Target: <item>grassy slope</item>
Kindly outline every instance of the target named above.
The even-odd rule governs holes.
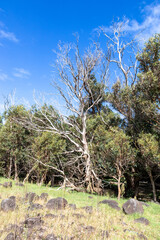
[[[57,190],[56,188],[52,188],[43,186],[38,186],[35,184],[26,184],[25,187],[16,187],[13,180],[13,186],[11,189],[7,189],[1,186],[0,187],[0,195],[2,199],[4,199],[12,195],[15,195],[17,199],[25,196],[26,192],[34,192],[39,195],[43,192],[49,193],[49,198],[63,197],[70,203],[75,203],[77,207],[76,213],[82,213],[85,217],[79,219],[75,219],[72,215],[75,211],[68,209],[55,213],[54,211],[51,212],[59,216],[56,220],[47,219],[49,220],[44,219],[46,225],[48,225],[47,233],[53,233],[57,236],[78,236],[80,229],[80,225],[91,226],[96,227],[96,233],[88,235],[82,233],[81,238],[77,237],[76,239],[103,239],[100,236],[100,230],[107,230],[109,233],[109,239],[115,240],[122,239],[139,239],[136,233],[142,233],[150,240],[155,239],[160,240],[160,205],[152,203],[147,203],[151,206],[147,207],[144,207],[144,212],[143,217],[147,218],[150,222],[150,226],[146,226],[142,224],[134,223],[134,219],[142,216],[140,214],[136,214],[129,216],[115,210],[106,205],[99,205],[98,207],[98,202],[108,197],[104,196],[100,196],[92,195],[92,199],[88,198],[89,194],[83,193],[72,192],[72,193],[62,190]],[[29,213],[30,216],[36,216],[39,212],[42,216],[50,212],[45,208],[42,210],[38,210],[29,212],[27,209],[28,205],[23,202],[17,202],[19,208],[14,212],[5,213],[1,212],[0,217],[0,230],[3,230],[5,226],[10,223],[17,224],[24,221],[25,215]],[[85,206],[93,206],[94,208],[93,214],[90,215],[80,208]],[[127,199],[123,199],[119,201],[120,208]],[[0,183],[7,181],[9,181],[5,179],[0,177]],[[4,240],[6,233],[3,233],[0,239]],[[60,213],[66,216],[64,219],[60,218]],[[44,205],[44,202],[40,201],[36,201],[38,202]],[[127,232],[123,230],[128,229]]]

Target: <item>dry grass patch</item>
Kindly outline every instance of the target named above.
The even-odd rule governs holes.
[[[45,240],[46,236],[53,233],[58,239],[69,240],[73,239],[76,240],[103,240],[107,239],[112,240],[116,240],[143,239],[143,234],[149,240],[156,239],[156,240],[160,239],[159,231],[160,221],[160,206],[153,203],[148,207],[144,207],[145,209],[143,216],[150,220],[150,225],[146,226],[142,224],[134,222],[134,219],[142,216],[138,214],[130,216],[126,215],[122,212],[111,208],[107,205],[101,204],[99,206],[98,202],[106,198],[106,197],[97,196],[93,195],[93,198],[88,198],[89,195],[84,193],[70,193],[62,191],[57,191],[56,189],[37,186],[38,185],[28,184],[24,187],[17,187],[13,182],[13,187],[5,189],[0,185],[1,199],[9,198],[12,195],[16,196],[16,203],[18,207],[12,212],[1,212],[0,217],[0,231],[1,233],[0,240],[4,240],[8,233],[14,230],[5,231],[12,223],[23,227],[24,230],[22,236],[21,235],[22,240],[32,239],[36,240],[36,237],[31,236],[29,239],[29,234],[33,231],[41,233],[42,240]],[[63,210],[49,210],[45,207],[46,203],[45,201],[40,199],[35,201],[37,203],[43,205],[43,209],[39,209],[29,210],[30,203],[24,200],[26,193],[32,191],[39,195],[43,192],[50,194],[48,199],[59,197],[64,197],[69,203],[76,204],[77,208],[74,210],[68,206]],[[34,231],[24,225],[24,222],[27,217],[32,218],[41,218],[42,224],[38,226],[34,226]],[[83,207],[92,205],[93,209],[92,213],[87,212]],[[119,203],[120,208],[126,200],[122,200]],[[49,217],[46,217],[47,213]]]

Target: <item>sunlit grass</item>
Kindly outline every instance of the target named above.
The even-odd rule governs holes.
[[[13,188],[6,188],[0,186],[0,196],[2,200],[13,195],[16,197],[18,207],[15,211],[6,213],[1,211],[0,220],[0,230],[3,230],[9,224],[15,224],[19,225],[24,221],[27,214],[31,217],[36,216],[40,214],[44,223],[41,228],[45,228],[44,236],[50,233],[54,233],[58,237],[69,237],[74,236],[74,239],[90,240],[103,239],[119,240],[127,239],[140,239],[136,233],[143,234],[149,239],[160,239],[160,205],[149,203],[149,207],[144,207],[144,212],[143,217],[147,218],[151,224],[147,226],[134,222],[134,219],[143,216],[139,214],[126,215],[122,212],[111,208],[107,205],[101,204],[102,205],[97,204],[108,197],[102,196],[92,195],[84,193],[72,192],[71,193],[63,190],[57,190],[57,188],[46,187],[28,183],[23,187],[16,186],[13,180]],[[77,207],[76,211],[68,207],[65,210],[51,211],[45,208],[46,203],[42,200],[37,200],[36,203],[41,203],[44,207],[42,210],[36,210],[32,211],[28,210],[29,204],[23,200],[23,199],[27,192],[34,192],[38,195],[44,192],[49,194],[49,198],[63,197],[70,203],[75,203]],[[91,215],[81,208],[85,206],[93,206],[93,212]],[[43,217],[48,213],[52,213],[58,216],[52,219]],[[107,231],[109,234],[109,238],[102,238],[102,231]],[[2,232],[0,239],[4,240],[8,232]],[[87,226],[92,226],[94,229],[93,233],[86,229]],[[126,200],[122,198],[119,202],[120,208]],[[81,219],[74,216],[75,212],[81,214]],[[27,230],[24,230],[23,240],[26,240]],[[6,179],[0,177],[0,183],[7,181]],[[112,198],[114,200],[118,199]],[[88,197],[92,196],[92,198]]]

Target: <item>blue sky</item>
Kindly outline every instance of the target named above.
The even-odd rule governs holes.
[[[128,1],[84,0],[78,1],[72,0],[58,0],[1,0],[0,3],[0,86],[0,109],[3,108],[4,97],[11,93],[16,89],[16,97],[20,104],[22,97],[33,103],[33,93],[34,89],[40,92],[55,92],[50,84],[52,77],[52,65],[55,60],[55,55],[51,49],[56,49],[59,39],[63,42],[69,42],[74,40],[73,33],[78,32],[80,36],[81,47],[87,46],[95,28],[102,25],[109,27],[113,20],[118,18],[122,19],[124,16],[129,20],[128,29],[131,31],[137,31],[145,28],[144,37],[146,39],[154,33],[160,32],[160,1],[143,1],[133,0]]]

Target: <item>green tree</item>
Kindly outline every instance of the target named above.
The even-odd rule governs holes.
[[[105,145],[105,148],[109,157],[109,163],[114,167],[109,169],[110,172],[109,175],[116,179],[118,188],[118,199],[120,199],[121,195],[121,179],[124,178],[124,175],[127,170],[128,170],[129,166],[130,166],[134,163],[136,151],[131,147],[130,139],[131,140],[123,131],[123,130],[116,128],[110,128],[110,131],[108,131],[107,136],[107,141]]]
[[[1,162],[6,169],[5,170],[5,175],[10,178],[14,173],[14,180],[18,180],[19,175],[24,176],[26,170],[28,165],[27,164],[27,159],[26,154],[32,141],[32,135],[30,131],[26,128],[21,126],[17,123],[12,120],[13,116],[19,117],[21,116],[22,117],[26,116],[27,112],[23,106],[19,105],[20,106],[16,106],[9,109],[4,114],[4,123],[0,130],[0,139],[1,145],[0,143]]]
[[[144,133],[141,133],[138,139],[138,144],[142,155],[143,163],[144,166],[147,173],[148,173],[152,186],[153,196],[153,200],[156,201],[157,199],[155,184],[154,179],[152,172],[152,170],[155,165],[160,166],[160,150],[158,142],[155,137],[155,136],[149,133],[148,134]]]
[[[140,105],[142,114],[145,114],[147,120],[147,117],[149,122],[159,133],[160,127],[160,96],[159,98],[160,92],[160,39],[160,34],[158,34],[153,37],[149,39],[149,40],[146,44],[142,52],[142,53],[137,55],[137,58],[139,62],[139,69],[140,71],[138,75],[138,82],[136,86],[135,91],[139,104]]]
[[[51,132],[44,132],[35,137],[32,146],[32,153],[34,157],[34,162],[36,162],[37,160],[38,165],[36,169],[37,177],[37,182],[41,183],[42,185],[46,179],[47,175],[49,172],[56,176],[57,172],[56,173],[56,168],[60,170],[65,172],[64,165],[64,161],[66,160],[63,154],[63,153],[66,149],[66,143],[65,139],[61,138],[59,135],[50,133]],[[55,167],[55,171],[54,171],[48,167],[46,166],[50,166]],[[52,179],[52,176],[50,176],[50,179]],[[44,165],[41,164],[43,163]]]

